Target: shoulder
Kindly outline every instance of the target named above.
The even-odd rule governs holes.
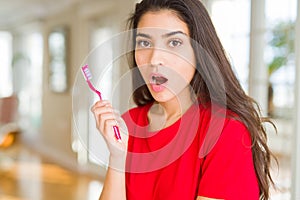
[[[245,158],[244,155],[250,153],[251,153],[252,145],[251,135],[244,123],[238,120],[230,118],[224,119],[223,125],[216,124],[212,131],[208,130],[206,135],[202,144],[203,149],[203,154],[212,156],[213,157],[217,155],[232,155],[230,156],[235,157]],[[220,128],[215,127],[217,126]]]
[[[259,193],[258,184],[254,167],[252,151],[252,146],[251,135],[244,123],[234,117],[226,117],[218,133],[214,132],[208,132],[201,147],[201,151],[203,160],[202,167],[202,171],[203,175],[201,180],[199,194],[201,196],[218,196],[227,199],[258,199]]]
[[[240,145],[241,144],[245,145],[249,147],[251,146],[251,137],[250,133],[247,128],[243,122],[237,119],[234,119],[230,118],[232,119],[227,119],[227,121],[224,126],[221,136],[221,139],[225,141],[227,143],[231,144],[231,145],[236,143],[237,141]]]
[[[208,106],[202,107],[200,115],[200,137],[202,142],[201,153],[203,157],[210,153],[218,151],[226,153],[226,151],[247,150],[251,149],[251,136],[245,124],[241,120],[238,115],[231,111],[225,108],[218,106],[213,107],[210,105]]]
[[[240,118],[236,113],[224,107],[217,104],[213,104],[209,103],[210,104],[203,105],[199,105],[200,116],[202,120],[209,121],[211,127],[212,126],[218,125],[221,129],[222,131],[233,130],[243,130],[247,129],[245,125]]]

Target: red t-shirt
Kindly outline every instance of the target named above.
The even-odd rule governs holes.
[[[192,105],[180,119],[172,125],[157,132],[149,132],[147,114],[151,106],[151,104],[145,106],[134,108],[124,114],[123,117],[126,123],[129,133],[128,150],[126,166],[126,194],[128,200],[192,200],[200,196],[230,200],[259,200],[259,189],[252,158],[250,135],[245,126],[239,121],[232,117],[228,117],[229,112],[216,106],[209,106],[205,107],[197,105]]]

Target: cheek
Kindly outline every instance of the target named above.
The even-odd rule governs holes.
[[[136,51],[135,54],[135,61],[140,72],[144,80],[145,80],[145,82],[148,75],[147,68],[148,62],[147,64],[147,59],[143,53],[139,52]]]
[[[190,65],[186,65],[182,71],[181,69],[181,73],[183,77],[182,77],[186,82],[188,84],[190,83],[195,73],[195,71],[196,71],[194,66]]]
[[[188,59],[184,61],[186,64],[186,72],[183,74],[186,74],[186,80],[190,82],[192,79],[196,71],[196,60],[193,52],[192,51],[189,55],[191,56],[186,58]]]
[[[190,69],[189,72],[188,71],[186,79],[189,84],[193,78],[195,74],[195,70],[196,72],[195,67],[191,67],[191,71]]]
[[[185,58],[185,59],[180,58],[178,59],[173,59],[174,66],[176,66],[177,70],[176,70],[178,74],[179,75],[187,82],[185,83],[190,83],[196,71],[196,64],[195,60],[193,56],[188,57],[190,58],[186,57]]]
[[[137,66],[141,66],[140,65],[141,60],[138,52],[136,50],[134,56],[135,60],[135,61],[137,65]]]
[[[149,64],[148,58],[146,52],[141,50],[137,50],[136,52],[135,50],[135,60],[138,67],[140,67],[145,66]]]

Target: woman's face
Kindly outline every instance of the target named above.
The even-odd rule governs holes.
[[[179,19],[175,13],[169,10],[160,10],[162,11],[148,12],[141,17],[137,28],[135,52],[135,60],[146,84],[155,100],[159,102],[166,102],[181,94],[190,95],[189,84],[194,76],[196,63],[193,49],[190,41],[188,25]]]

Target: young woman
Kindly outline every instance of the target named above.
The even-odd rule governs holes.
[[[122,143],[118,142],[114,136],[113,127],[116,123],[116,115],[108,101],[99,101],[92,108],[97,123],[97,127],[104,137],[110,150],[110,164],[100,199],[156,200],[161,199],[195,199],[199,200],[212,199],[244,200],[249,199],[270,199],[269,188],[273,183],[270,173],[270,160],[272,155],[267,145],[267,136],[263,125],[264,119],[260,117],[256,104],[253,100],[245,94],[232,70],[229,62],[206,10],[199,0],[144,0],[136,5],[136,9],[129,22],[133,35],[134,50],[132,54],[133,92],[133,99],[137,106],[122,115],[128,129],[128,135],[122,133]]]

